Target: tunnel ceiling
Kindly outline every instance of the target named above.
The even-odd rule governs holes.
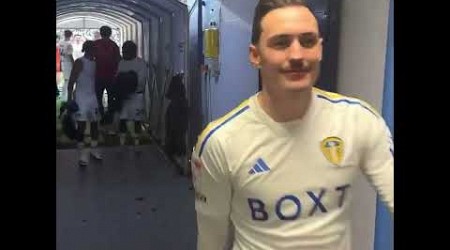
[[[71,12],[61,12],[57,19],[61,22],[71,19],[85,18],[99,21],[103,21],[114,27],[118,27],[126,25],[137,25],[141,21],[134,18],[124,15],[120,12],[106,11],[100,9],[95,12],[87,12],[83,11]]]
[[[141,20],[125,15],[121,12],[109,9],[108,11],[98,8],[94,11],[75,11],[68,9],[60,12],[57,19],[61,22],[65,21],[70,19],[85,18],[91,19],[99,21],[103,21],[114,27],[122,27],[128,25],[138,25]]]
[[[173,13],[186,6],[186,5],[176,0],[57,0],[56,4],[57,10],[57,19],[59,19],[60,15],[77,12],[94,13],[96,12],[108,15],[109,12],[121,13],[136,20],[142,21],[150,16],[158,18],[165,15]]]
[[[142,21],[145,17],[144,11],[142,8],[136,11],[119,6],[113,5],[106,5],[97,1],[84,1],[84,3],[71,4],[63,5],[57,7],[57,19],[59,19],[61,15],[66,15],[72,13],[78,13],[83,12],[88,14],[91,13],[101,13],[104,15],[108,15],[115,16],[122,20],[131,19]]]

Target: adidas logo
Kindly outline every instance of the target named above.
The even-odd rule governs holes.
[[[260,158],[256,161],[258,162],[250,169],[249,174],[252,175],[258,173],[269,172],[270,170],[270,169],[264,161]]]

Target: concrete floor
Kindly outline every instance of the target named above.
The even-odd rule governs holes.
[[[176,175],[175,168],[154,145],[140,146],[141,153],[137,154],[130,149],[124,150],[117,147],[111,147],[103,148],[104,158],[103,162],[96,162],[93,158],[87,167],[81,169],[77,164],[77,151],[73,149],[57,150],[57,244],[57,250],[167,250],[175,249],[194,250],[196,245],[196,222],[194,204],[194,192],[189,189],[190,183],[189,179]]]

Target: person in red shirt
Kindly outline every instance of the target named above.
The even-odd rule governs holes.
[[[111,113],[115,111],[112,109],[115,98],[116,100],[116,95],[112,87],[112,83],[117,72],[119,62],[121,58],[120,54],[120,50],[118,46],[114,41],[110,39],[112,32],[111,28],[107,26],[101,26],[100,31],[101,39],[94,41],[94,49],[96,64],[96,92],[100,114],[104,120],[105,114],[103,105],[102,100],[103,93],[106,88],[108,99],[108,113],[113,114]]]
[[[61,72],[61,68],[60,53],[61,53],[60,50],[58,42],[59,44],[59,37],[60,36],[56,35],[56,71],[57,73]]]

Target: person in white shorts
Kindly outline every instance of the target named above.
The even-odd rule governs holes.
[[[132,41],[125,41],[122,47],[123,59],[119,62],[118,73],[132,71],[136,72],[138,80],[135,91],[128,96],[123,102],[120,112],[120,123],[119,130],[120,146],[125,144],[127,130],[129,131],[135,146],[139,144],[139,133],[141,133],[141,124],[145,117],[145,103],[144,92],[147,79],[147,67],[145,61],[142,59],[137,57],[137,45]]]
[[[77,122],[77,136],[76,138],[79,151],[79,166],[86,166],[89,161],[89,151],[95,159],[100,160],[102,159],[101,153],[97,147],[99,134],[98,129],[98,123],[100,116],[95,91],[95,74],[96,66],[93,53],[93,41],[86,41],[82,47],[82,51],[86,54],[76,60],[69,80],[68,93],[68,102],[75,100],[79,108],[75,115],[75,119]],[[89,150],[85,147],[84,134],[87,122],[90,122],[91,134],[91,149]],[[73,91],[74,85],[76,82],[75,91]]]
[[[64,79],[63,88],[62,86],[61,100],[66,101],[68,97],[67,90],[69,78],[71,74],[72,68],[74,63],[73,52],[73,47],[70,40],[73,34],[71,30],[65,30],[64,33],[64,40],[60,42],[59,47],[60,45],[61,59],[61,68],[63,75]]]

